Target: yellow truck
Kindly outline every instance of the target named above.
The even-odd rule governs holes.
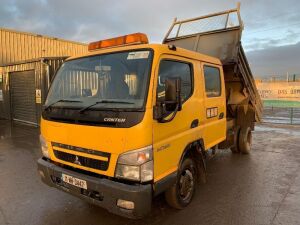
[[[249,153],[255,122],[260,121],[262,106],[251,72],[240,41],[243,25],[238,8],[184,21],[174,21],[162,44],[149,44],[146,34],[138,33],[96,42],[89,44],[89,53],[81,56],[67,59],[56,74],[53,80],[42,112],[40,141],[43,157],[38,160],[38,171],[44,183],[104,208],[113,213],[131,218],[141,218],[151,211],[152,198],[165,192],[166,201],[174,208],[181,209],[190,203],[199,182],[205,182],[207,152],[213,152],[217,149],[231,149],[233,153]]]

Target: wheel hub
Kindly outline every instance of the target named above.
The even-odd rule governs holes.
[[[194,179],[193,175],[191,171],[187,169],[188,170],[183,171],[180,178],[180,186],[179,191],[180,189],[180,195],[184,201],[185,200],[187,199],[191,196],[193,188],[194,188]]]

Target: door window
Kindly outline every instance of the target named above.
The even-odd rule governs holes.
[[[160,63],[158,78],[157,93],[157,100],[160,101],[164,101],[165,95],[165,80],[168,78],[172,79],[173,78],[180,78],[181,80],[181,92],[182,102],[186,101],[190,96],[191,96],[193,87],[192,82],[192,68],[191,64],[183,62],[167,60],[162,60]]]

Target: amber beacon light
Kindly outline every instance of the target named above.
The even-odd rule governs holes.
[[[90,51],[99,49],[108,48],[126,45],[143,44],[147,44],[148,42],[148,38],[146,34],[140,33],[133,33],[135,34],[131,34],[114,38],[110,39],[103,40],[95,42],[90,43],[88,46],[88,50]]]

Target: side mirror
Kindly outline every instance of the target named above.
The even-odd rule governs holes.
[[[158,120],[159,122],[164,123],[169,122],[174,119],[178,111],[181,111],[182,107],[181,96],[181,81],[180,77],[175,79],[166,79],[165,82],[165,97],[164,101],[160,102],[156,103],[158,104],[154,107],[154,119]],[[166,119],[164,119],[168,117],[170,118]]]
[[[172,112],[176,110],[176,107],[179,112],[181,109],[181,79],[179,78],[175,78],[177,79],[166,79],[165,82],[165,106],[167,111],[171,111]]]

